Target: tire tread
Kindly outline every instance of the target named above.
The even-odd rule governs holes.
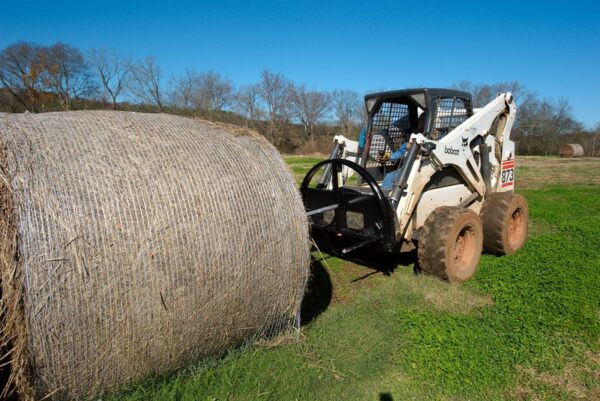
[[[460,216],[466,213],[473,213],[471,210],[453,206],[442,206],[434,210],[427,218],[421,230],[419,237],[419,243],[417,252],[419,265],[420,269],[425,273],[439,277],[440,279],[448,281],[447,267],[449,262],[446,258],[445,248],[456,221]]]

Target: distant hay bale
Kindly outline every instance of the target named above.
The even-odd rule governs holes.
[[[167,115],[101,111],[16,115],[0,118],[0,235],[0,267],[3,347],[11,364],[10,386],[17,388],[23,399],[85,399],[118,389],[152,375],[168,372],[257,339],[291,331],[298,324],[300,303],[305,290],[310,255],[307,222],[294,179],[278,152],[263,138],[251,132],[233,131],[207,122]]]
[[[573,157],[582,157],[584,156],[584,152],[583,147],[579,144],[564,144],[560,146],[559,153],[560,157],[572,158]]]

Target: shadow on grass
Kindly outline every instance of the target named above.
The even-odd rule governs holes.
[[[301,324],[304,325],[309,323],[326,310],[331,302],[333,290],[331,278],[327,270],[323,265],[322,261],[313,258],[311,265],[311,272],[305,295],[302,302],[301,311]]]
[[[322,313],[325,312],[331,303],[333,294],[333,286],[330,274],[324,265],[324,261],[328,258],[313,258],[311,264],[311,273],[306,292],[302,302],[301,313],[301,324],[304,325],[311,322]],[[345,260],[360,266],[365,267],[365,274],[352,280],[351,283],[359,282],[375,274],[391,275],[397,268],[413,264],[415,273],[418,273],[417,259],[415,251],[407,253],[396,254],[377,252],[370,250],[363,250],[344,255],[334,253],[335,257]]]
[[[385,275],[389,275],[395,271],[399,266],[407,266],[414,264],[415,268],[415,272],[418,272],[416,249],[410,252],[398,253],[385,252],[377,245],[363,247],[350,252],[344,255],[343,250],[356,244],[351,239],[336,237],[330,234],[326,234],[312,233],[314,244],[318,244],[317,250],[325,252],[330,255],[374,270]]]
[[[418,271],[416,251],[413,251],[405,253],[387,253],[374,251],[366,249],[368,250],[358,250],[345,255],[334,255],[337,257],[368,268],[373,270],[364,276],[354,280],[355,281],[359,281],[373,274],[381,273],[387,276],[391,275],[396,269],[403,266],[405,267],[414,264],[414,270],[416,274]]]

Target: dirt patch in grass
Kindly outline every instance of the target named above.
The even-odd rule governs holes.
[[[539,400],[539,398],[535,396],[532,390],[528,388],[521,386],[517,386],[509,395],[510,398],[515,400],[524,401],[528,400],[535,401]]]
[[[533,368],[521,368],[520,370],[533,388],[540,387],[546,387],[557,396],[564,395],[570,399],[585,400],[596,400],[600,399],[600,353],[587,352],[583,361],[578,363],[574,362],[569,362],[558,372],[541,372]],[[535,399],[536,390],[528,387],[518,386],[513,393],[517,399]]]
[[[493,305],[493,300],[491,296],[487,294],[479,294],[470,289],[460,285],[453,285],[443,282],[436,278],[423,275],[421,275],[411,280],[409,280],[405,283],[410,287],[411,291],[422,296],[425,305],[436,310],[446,312],[458,314],[469,314],[479,308],[486,306]]]
[[[393,273],[364,266],[329,256],[321,260],[322,267],[328,272],[333,291],[331,299],[331,306],[350,302],[359,293],[371,290],[384,281],[392,279],[386,276],[400,274],[396,279],[402,282],[403,291],[412,294],[423,301],[421,307],[457,314],[469,314],[476,309],[494,304],[492,297],[488,294],[481,294],[468,287],[459,285],[451,285],[434,277],[423,275],[414,275],[411,268],[407,266],[398,267],[403,271],[398,270]]]
[[[334,293],[332,300],[332,305],[344,303],[351,301],[356,294],[366,289],[375,286],[377,279],[384,274],[377,270],[355,264],[344,260],[343,266],[331,270],[331,277],[333,285]]]
[[[530,218],[528,228],[528,238],[536,235],[543,234],[552,234],[557,232],[556,226],[543,221],[531,219]]]

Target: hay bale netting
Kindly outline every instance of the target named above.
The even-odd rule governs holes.
[[[574,157],[582,157],[584,156],[584,152],[583,147],[579,144],[565,144],[560,146],[559,153],[560,157],[565,157],[569,158]]]
[[[25,398],[84,399],[117,389],[151,375],[168,372],[249,341],[292,330],[296,325],[309,270],[309,242],[305,213],[293,178],[277,151],[259,135],[237,132],[208,123],[169,115],[98,111],[17,115],[0,119],[2,185],[1,250],[2,305],[5,312],[3,336],[10,340],[11,380]]]

